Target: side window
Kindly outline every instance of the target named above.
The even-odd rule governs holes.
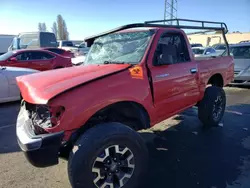
[[[212,53],[210,48],[207,48],[205,52],[205,56],[206,55],[210,53]]]
[[[45,52],[32,52],[32,60],[44,60],[53,58],[54,56],[51,55]]]
[[[212,48],[211,49],[211,53],[216,53],[216,50]]]
[[[55,52],[53,53],[59,54],[63,54],[64,51],[60,49],[48,49],[48,51]]]
[[[50,54],[45,52],[41,52],[43,60],[44,59],[50,59],[54,58],[54,56]]]
[[[162,61],[162,64],[172,64],[186,62],[190,61],[190,58],[186,42],[183,35],[179,33],[165,33],[160,39],[156,50],[154,62],[159,62],[159,58],[161,59],[160,61]]]
[[[22,53],[21,53],[15,56],[18,62],[19,61],[27,61],[32,59],[31,54],[31,52],[24,52]]]

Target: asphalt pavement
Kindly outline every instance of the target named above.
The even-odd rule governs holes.
[[[204,128],[199,121],[197,117],[197,109],[193,108],[160,123],[148,130],[141,131],[141,134],[146,141],[150,152],[150,161],[148,178],[140,181],[144,182],[143,188],[220,188],[250,188],[250,89],[234,88],[225,88],[227,96],[227,108],[223,119],[218,127],[210,128]],[[17,145],[15,133],[15,125],[17,114],[19,110],[19,103],[0,104],[0,188],[12,188],[16,187],[21,188],[70,188],[67,175],[67,162],[61,159],[59,165],[47,168],[35,168],[28,163]]]

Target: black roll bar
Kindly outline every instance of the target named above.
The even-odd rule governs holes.
[[[228,49],[228,55],[229,53],[228,43],[225,35],[228,31],[228,29],[227,25],[223,22],[203,21],[198,20],[182,19],[169,19],[167,20],[162,20],[146,21],[143,23],[137,23],[121,26],[103,33],[85,38],[85,42],[86,42],[88,47],[91,46],[96,38],[110,34],[127,29],[135,28],[140,27],[149,27],[153,28],[155,27],[168,28],[187,29],[198,29],[203,30],[218,31],[222,31],[223,38],[225,42]],[[202,24],[197,26],[195,25],[187,25],[185,24],[181,25],[181,22],[186,22]],[[176,24],[164,24],[167,22],[176,22]],[[212,24],[217,26],[206,26],[208,24]]]

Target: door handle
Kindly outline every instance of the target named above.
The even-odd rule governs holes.
[[[191,74],[197,73],[197,69],[195,68],[191,68],[190,70]]]

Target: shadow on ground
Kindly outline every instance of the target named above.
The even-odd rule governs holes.
[[[16,136],[16,129],[15,127],[17,116],[18,115],[20,102],[12,102],[10,103],[0,104],[0,154],[14,152],[20,151],[20,150],[17,143]]]
[[[142,187],[152,188],[150,187],[164,188],[168,187],[173,188],[181,188],[185,187],[192,188],[223,188],[233,183],[241,173],[241,167],[244,161],[242,159],[250,154],[249,148],[245,148],[242,143],[244,139],[250,135],[250,123],[249,125],[250,115],[247,113],[250,112],[250,105],[244,105],[239,105],[228,107],[223,120],[219,127],[207,128],[203,128],[197,117],[197,109],[190,109],[173,119],[175,125],[171,126],[168,130],[164,129],[164,124],[158,124],[156,128],[153,128],[153,132],[147,131],[141,133],[147,142],[150,154],[150,160],[149,175],[147,185]]]
[[[250,105],[242,105],[228,106],[223,120],[219,127],[204,129],[197,118],[197,110],[193,108],[186,111],[180,115],[176,116],[170,120],[158,124],[152,129],[143,131],[141,134],[146,141],[149,149],[150,159],[149,172],[146,184],[143,188],[185,188],[223,188],[233,183],[242,172],[240,168],[243,164],[242,158],[247,158],[250,154],[250,150],[245,147],[242,143],[244,139],[250,136],[250,127],[249,123],[250,117]],[[7,128],[1,128],[2,124],[0,125],[0,154],[20,151],[16,141],[15,126],[11,126]],[[11,122],[15,123],[19,105],[14,104],[12,108],[5,111],[1,111],[0,117],[10,119],[11,117]],[[0,110],[5,109],[0,105]],[[3,122],[8,121],[4,119]]]

